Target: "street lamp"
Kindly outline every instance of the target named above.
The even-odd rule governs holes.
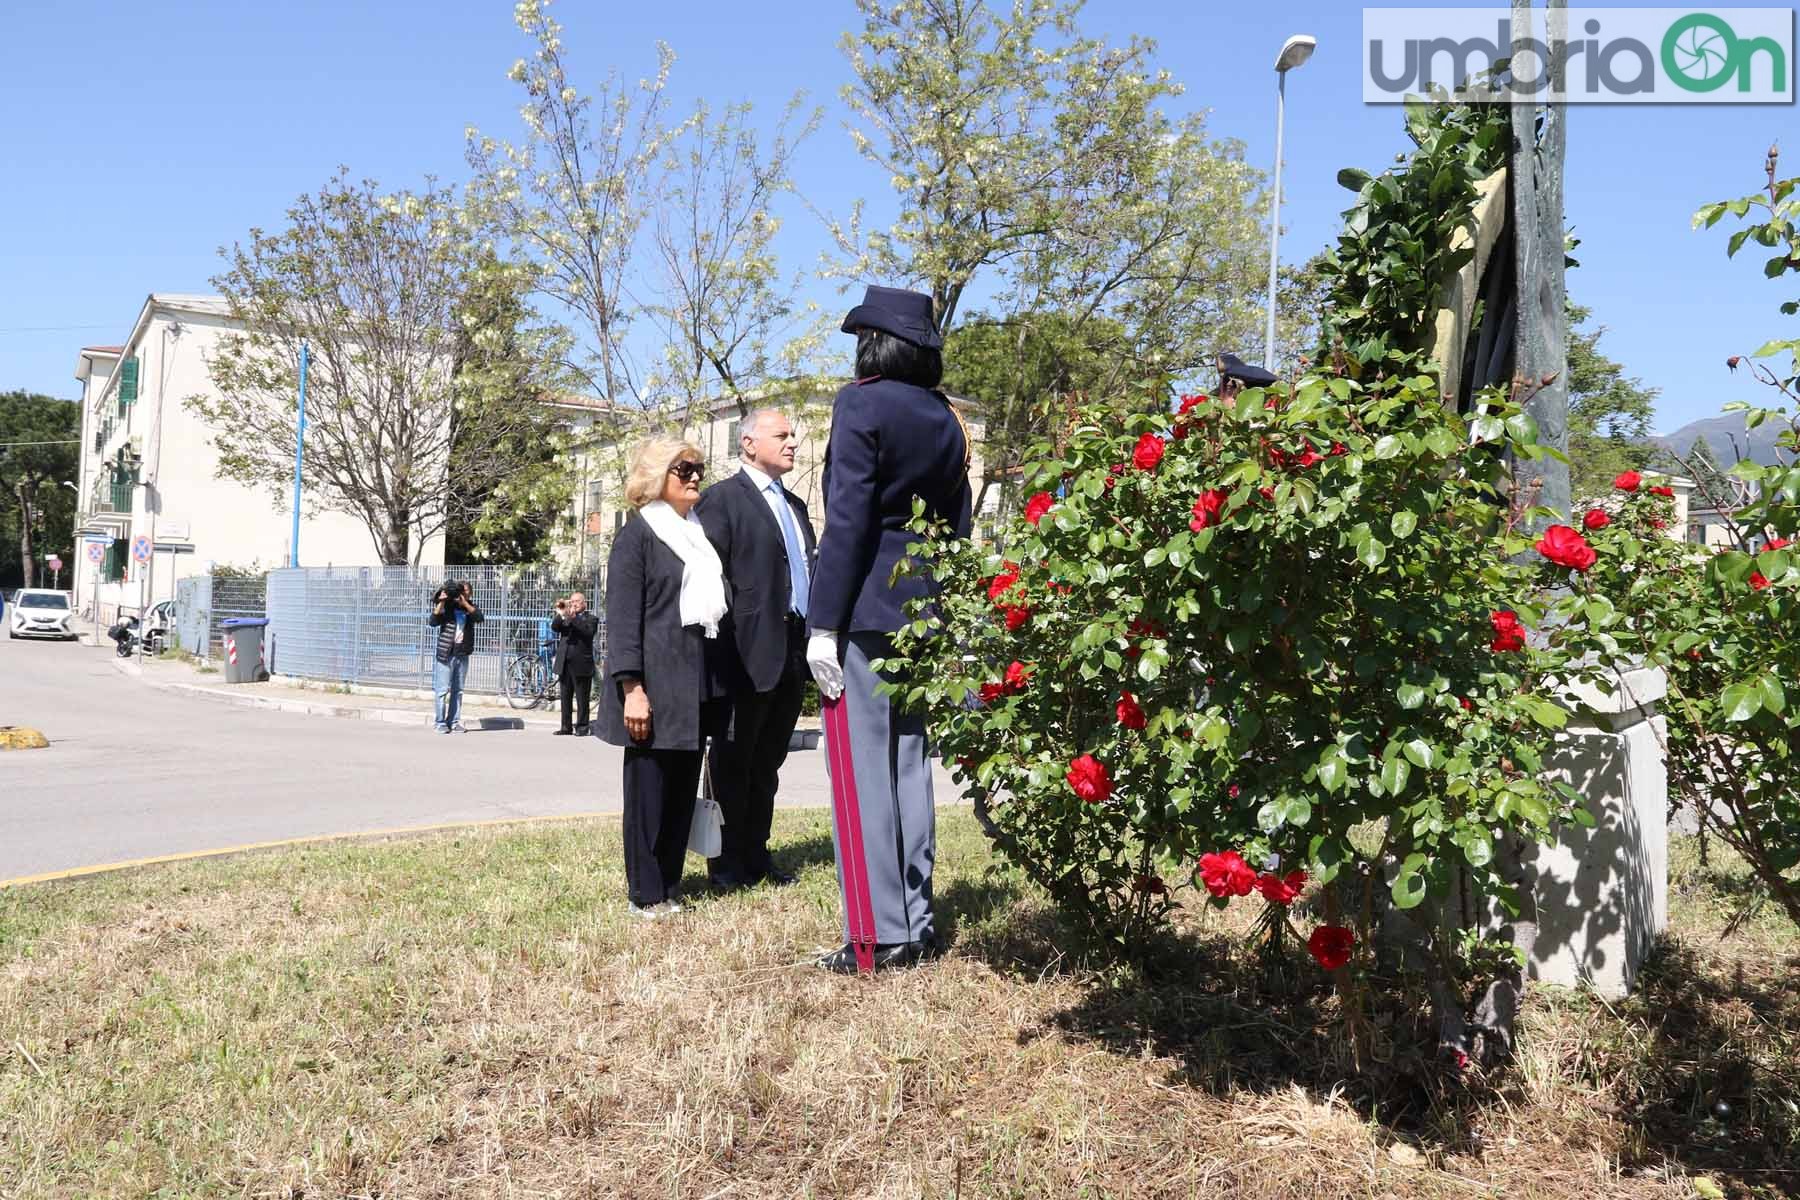
[[[1265,368],[1276,371],[1276,300],[1278,269],[1278,250],[1281,197],[1281,178],[1285,99],[1285,80],[1288,70],[1301,66],[1310,59],[1316,47],[1316,38],[1302,34],[1289,37],[1283,44],[1275,65],[1278,76],[1276,143],[1272,218],[1265,346]]]

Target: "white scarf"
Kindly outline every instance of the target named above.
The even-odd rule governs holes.
[[[697,517],[690,511],[685,520],[665,501],[657,500],[643,506],[640,513],[654,534],[682,560],[683,568],[679,605],[682,625],[700,625],[708,638],[716,637],[719,623],[727,609],[721,560],[705,534]]]

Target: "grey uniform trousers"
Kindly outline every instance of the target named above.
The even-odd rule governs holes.
[[[924,717],[891,710],[888,697],[876,693],[880,678],[869,662],[893,655],[891,638],[879,632],[852,632],[843,643],[844,693],[852,763],[859,802],[861,826],[877,943],[890,944],[921,940],[935,935],[932,907],[932,875],[935,856],[935,808]],[[842,888],[845,842],[834,810],[834,846]]]

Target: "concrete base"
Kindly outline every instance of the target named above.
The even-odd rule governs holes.
[[[1662,746],[1666,726],[1656,707],[1666,695],[1666,678],[1660,670],[1638,668],[1621,673],[1611,694],[1592,688],[1573,688],[1577,702],[1548,765],[1586,796],[1596,827],[1568,826],[1554,844],[1536,847],[1524,863],[1537,903],[1538,935],[1528,969],[1529,978],[1570,986],[1586,986],[1610,1000],[1626,995],[1656,939],[1667,927],[1668,881],[1667,781]]]

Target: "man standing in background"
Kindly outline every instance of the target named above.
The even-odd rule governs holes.
[[[808,671],[805,659],[809,582],[816,543],[805,503],[784,488],[781,481],[794,467],[798,440],[786,415],[775,409],[759,409],[739,421],[740,471],[708,488],[694,509],[724,567],[729,607],[720,648],[731,683],[730,723],[724,735],[713,741],[708,769],[723,821],[721,855],[709,861],[709,883],[720,889],[747,887],[765,880],[784,885],[793,877],[775,867],[767,850],[778,779],[800,711]]]
[[[555,734],[589,736],[589,723],[590,697],[595,673],[594,640],[598,630],[597,617],[587,609],[584,593],[576,591],[565,600],[556,600],[550,630],[557,638],[552,669],[559,682],[561,721]],[[572,705],[576,711],[572,725]]]

